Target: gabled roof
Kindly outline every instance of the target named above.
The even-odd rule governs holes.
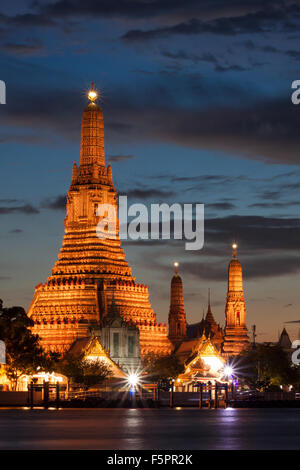
[[[99,359],[105,361],[112,370],[113,377],[123,378],[127,377],[126,376],[125,372],[111,359],[109,355],[105,350],[100,341],[98,337],[94,336],[88,337],[76,340],[72,345],[69,351],[69,353],[73,355],[77,355],[84,354],[84,358],[92,360]]]
[[[211,341],[211,339],[206,337],[203,335],[196,344],[192,353],[185,362],[185,369],[184,373],[179,375],[179,379],[183,381],[199,380],[200,379],[208,380],[209,378],[221,380],[223,379],[223,367],[225,362],[220,353]]]

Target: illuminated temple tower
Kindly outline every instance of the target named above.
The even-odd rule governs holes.
[[[174,275],[171,281],[171,295],[169,315],[168,321],[169,325],[169,338],[172,342],[175,345],[182,341],[186,336],[187,327],[186,322],[186,315],[184,306],[183,293],[183,287],[182,280],[178,273],[178,262],[174,263],[175,271]]]
[[[249,342],[248,331],[246,325],[246,310],[243,290],[242,267],[236,256],[237,245],[233,243],[233,257],[229,264],[228,273],[228,288],[225,315],[226,319],[225,332],[225,337],[223,347],[224,354],[229,355],[235,355],[240,353],[241,351],[249,346]]]
[[[74,162],[71,183],[68,193],[65,222],[65,233],[58,259],[47,282],[36,286],[34,297],[28,313],[34,322],[33,332],[40,335],[43,346],[51,350],[64,351],[68,349],[74,340],[88,336],[91,330],[97,329],[109,311],[113,298],[124,320],[137,325],[140,333],[140,351],[142,356],[152,352],[160,354],[166,354],[172,351],[172,345],[167,336],[167,326],[159,324],[149,302],[148,286],[136,283],[121,246],[118,231],[116,237],[97,238],[96,228],[100,218],[96,213],[98,204],[107,203],[117,206],[117,194],[113,183],[111,165],[105,166],[103,113],[96,103],[97,95],[93,85],[89,95],[90,102],[83,112],[81,128],[81,147],[79,168]]]

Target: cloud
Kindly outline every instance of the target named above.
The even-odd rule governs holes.
[[[241,72],[249,70],[249,68],[243,67],[239,65],[227,65],[223,66],[219,64],[217,64],[215,68],[216,71],[221,72],[226,72],[230,71]]]
[[[6,53],[24,57],[31,56],[40,55],[43,51],[43,46],[38,42],[34,44],[11,43],[6,43],[1,46],[1,49]]]
[[[109,161],[115,163],[122,162],[135,158],[135,156],[133,155],[109,155],[108,158]]]
[[[234,204],[226,202],[220,202],[218,203],[206,204],[206,207],[213,208],[211,209],[224,210],[231,210],[235,208],[236,206]]]
[[[14,16],[10,16],[0,13],[0,24],[7,27],[8,26],[24,28],[45,27],[52,27],[56,25],[55,21],[52,20],[49,16],[39,12],[37,13],[30,13],[18,14]]]
[[[209,93],[214,87],[209,88],[206,82],[202,84],[201,77],[189,77],[187,83],[189,84],[187,97],[194,104],[189,107],[173,97],[170,89],[156,85],[145,93],[141,91],[138,97],[133,90],[113,90],[109,106],[105,110],[105,125],[109,139],[131,142],[165,142],[185,147],[219,151],[222,155],[229,153],[242,158],[261,160],[272,163],[300,164],[299,148],[300,144],[300,115],[298,107],[292,104],[288,94],[283,97],[249,102],[246,91],[235,87],[218,86],[218,92],[222,97],[226,97],[226,104],[215,99],[215,92],[210,103],[204,106],[202,97],[210,97]],[[43,128],[72,140],[80,138],[80,117],[83,107],[79,100],[74,100],[74,94],[81,95],[79,90],[61,89],[52,91],[48,89],[47,93],[27,90],[25,94],[17,91],[13,97],[10,106],[5,108],[1,114],[1,121],[7,125],[24,126],[39,129]],[[231,98],[239,101],[239,106]],[[156,100],[148,98],[155,96]],[[147,107],[147,113],[142,112]]]
[[[44,142],[45,142],[45,138],[40,135],[19,135],[14,134],[10,135],[4,135],[0,136],[0,144],[11,143],[18,143],[31,145],[34,144],[40,144]]]
[[[288,50],[284,53],[287,55],[293,58],[293,59],[300,60],[300,51],[292,50]]]
[[[236,36],[241,34],[260,33],[273,32],[275,27],[281,31],[296,31],[298,28],[296,22],[299,17],[299,6],[295,4],[281,8],[270,7],[238,16],[233,16],[227,13],[228,16],[219,17],[212,20],[203,21],[195,17],[186,21],[178,23],[174,25],[160,26],[152,29],[144,30],[137,29],[131,30],[122,36],[123,40],[128,42],[145,41],[161,38],[165,38],[174,35],[198,35],[206,33],[227,36]]]
[[[207,62],[215,64],[219,62],[218,61],[216,57],[211,53],[210,52],[206,52],[200,55],[188,53],[182,50],[176,51],[178,52],[172,52],[166,50],[161,53],[164,57],[175,60],[186,60],[191,61],[195,63],[202,62]]]
[[[18,199],[0,199],[0,203],[15,203],[20,202]]]
[[[15,213],[21,213],[29,215],[30,214],[38,214],[39,212],[39,210],[37,208],[30,204],[25,204],[21,206],[4,206],[0,207],[0,214],[5,215]]]
[[[243,268],[243,276],[245,280],[250,280],[275,277],[280,277],[286,275],[299,273],[300,269],[300,257],[290,256],[282,256],[270,257],[261,255],[263,256],[239,257]],[[223,281],[227,278],[227,265],[218,261],[215,262],[211,261],[201,263],[187,262],[184,263],[185,269],[188,273],[202,280]]]
[[[23,233],[23,230],[21,229],[13,229],[9,231],[9,233],[14,234],[18,234]]]
[[[42,201],[41,206],[43,208],[54,210],[61,210],[65,211],[66,207],[66,201],[67,203],[66,196],[67,195],[58,195],[60,196],[45,199]]]
[[[172,197],[176,195],[176,192],[172,191],[162,190],[154,188],[150,188],[148,189],[136,189],[130,190],[126,192],[123,191],[122,194],[126,195],[128,198],[137,199],[151,199],[149,198],[158,199],[164,199]]]
[[[258,216],[243,216],[235,215],[222,218],[213,218],[205,220],[205,238],[208,243],[227,244],[231,243],[233,239],[237,239],[239,244],[244,250],[258,254],[264,252],[272,253],[282,251],[299,251],[300,227],[300,219],[296,218],[281,218]],[[283,259],[280,264],[284,263]]]
[[[288,201],[284,202],[274,202],[266,203],[268,202],[262,203],[254,203],[249,205],[248,207],[250,208],[254,208],[273,209],[287,208],[289,207],[298,206],[300,205],[300,201]]]
[[[8,276],[0,276],[0,281],[11,280],[12,278]]]
[[[215,65],[215,69],[217,72],[238,71],[236,72],[246,71],[250,69],[239,65],[231,64],[222,65],[214,54],[207,52],[200,55],[188,53],[182,50],[180,50],[176,52],[167,51],[163,51],[162,54],[163,56],[173,60],[177,60],[190,61],[194,63],[205,62],[211,63]]]

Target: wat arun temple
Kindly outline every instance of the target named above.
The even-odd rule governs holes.
[[[233,256],[228,268],[228,290],[225,311],[225,329],[221,328],[214,319],[209,301],[206,315],[197,323],[188,325],[184,305],[182,281],[176,265],[171,284],[170,308],[168,325],[158,322],[149,300],[149,294],[147,285],[137,282],[125,257],[119,236],[113,237],[99,238],[96,231],[99,220],[97,209],[99,204],[112,204],[117,210],[117,191],[114,185],[111,166],[105,163],[103,114],[97,102],[97,94],[93,87],[89,94],[89,103],[83,112],[81,126],[80,164],[73,163],[72,178],[67,197],[64,238],[57,260],[47,281],[36,286],[33,300],[29,308],[28,315],[34,322],[33,332],[40,336],[42,345],[48,350],[63,352],[68,351],[74,343],[88,337],[94,332],[101,331],[115,316],[119,316],[124,324],[138,331],[139,341],[139,351],[141,358],[153,353],[159,355],[167,355],[174,352],[184,360],[191,354],[198,338],[207,337],[223,356],[236,355],[249,345],[246,323],[246,311],[243,291],[242,268],[236,256],[236,245],[233,246]]]

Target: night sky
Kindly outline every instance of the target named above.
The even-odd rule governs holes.
[[[258,341],[275,340],[285,321],[299,319],[300,241],[300,107],[291,103],[291,82],[300,78],[300,1],[210,0],[160,0],[12,1],[2,0],[0,10],[0,77],[7,85],[7,105],[0,105],[0,161],[1,175],[0,198],[0,295],[6,306],[21,305],[28,308],[33,296],[35,285],[46,280],[56,259],[63,235],[64,199],[71,180],[72,163],[79,160],[81,114],[87,102],[86,92],[92,79],[101,93],[101,104],[104,114],[106,161],[111,161],[116,188],[129,196],[129,202],[205,203],[205,245],[202,251],[185,251],[183,241],[127,242],[123,245],[137,282],[148,283],[152,305],[160,321],[168,321],[169,289],[175,259],[180,263],[188,322],[199,321],[207,307],[207,290],[211,287],[212,309],[217,321],[223,326],[227,283],[227,267],[231,257],[231,244],[235,238],[239,245],[238,256],[243,266],[248,328],[257,324]],[[287,328],[293,338],[298,334],[298,325]]]

